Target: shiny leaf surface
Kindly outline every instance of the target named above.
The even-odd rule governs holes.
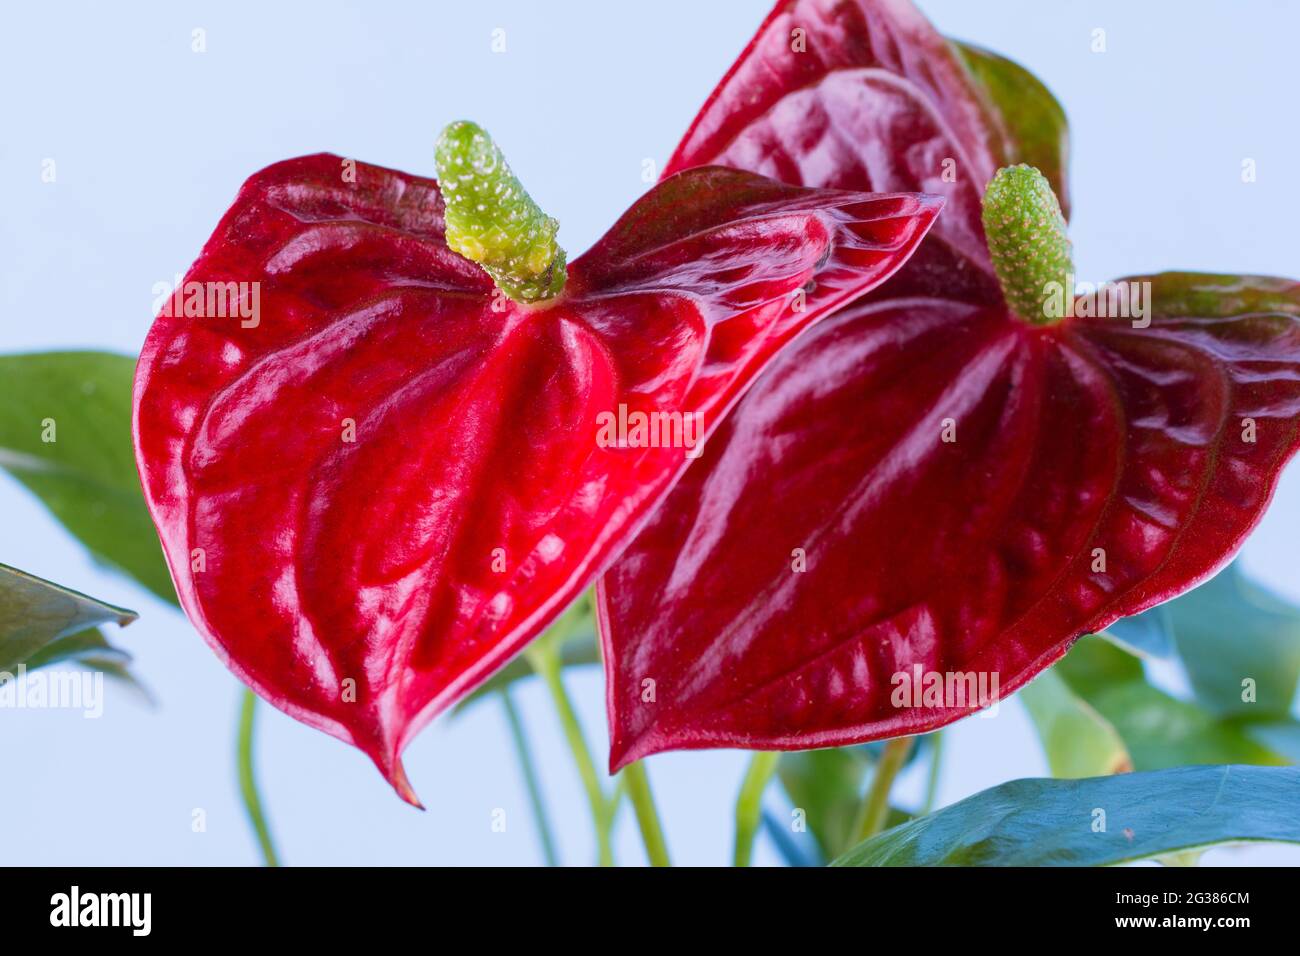
[[[1300,769],[1209,765],[1077,780],[1029,779],[1008,782],[876,836],[835,861],[834,866],[1105,866],[1225,843],[1255,841],[1300,843],[1300,819],[1294,808],[1300,801]],[[1104,820],[1104,831],[1094,830],[1099,819]]]

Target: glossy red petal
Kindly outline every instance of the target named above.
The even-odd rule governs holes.
[[[1009,694],[1065,652],[1073,639],[1173,596],[1220,568],[1261,516],[1283,465],[1300,445],[1300,287],[1276,279],[1153,276],[1158,317],[1144,330],[1117,319],[1072,319],[1052,328],[1033,328],[1003,312],[933,300],[855,305],[826,320],[775,362],[714,436],[704,460],[690,470],[601,584],[614,767],[665,749],[722,746],[802,750],[933,730],[970,712],[971,706],[898,706],[893,693],[916,673],[997,675],[999,694]],[[1260,292],[1246,312],[1234,294]],[[655,701],[644,700],[645,680],[654,680]]]
[[[444,245],[441,200],[435,182],[360,163],[345,182],[345,160],[324,154],[280,163],[250,178],[145,343],[135,381],[135,430],[139,470],[183,606],[198,629],[237,675],[282,710],[365,750],[406,800],[415,801],[401,766],[400,752],[418,729],[508,660],[604,568],[689,461],[683,447],[610,447],[600,441],[600,415],[620,410],[701,416],[704,434],[773,353],[808,323],[885,279],[904,261],[935,216],[937,199],[801,190],[726,169],[690,171],[651,190],[589,254],[573,262],[564,296],[529,308],[496,296],[483,272]],[[203,297],[231,282],[250,317],[220,317]]]
[[[869,191],[921,191],[945,197],[945,210],[923,247],[887,289],[887,295],[934,294],[995,304],[1002,300],[984,243],[980,214],[982,190],[1006,158],[1003,126],[993,104],[974,80],[956,49],[906,0],[786,0],[777,5],[702,109],[666,167],[666,175],[694,166],[715,164],[756,172],[790,184]]]

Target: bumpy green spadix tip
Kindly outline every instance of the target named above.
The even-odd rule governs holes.
[[[1046,178],[1035,168],[1023,164],[1000,169],[989,184],[983,198],[982,219],[993,265],[1008,303],[1017,315],[1031,323],[1042,324],[1057,321],[1064,314],[1058,304],[1073,296],[1073,270],[1071,248],[1059,202]]]
[[[446,240],[451,249],[481,265],[503,292],[515,301],[528,303],[556,296],[564,287],[566,256],[555,240],[559,222],[544,214],[519,183],[495,143],[483,129],[470,121],[458,121],[447,126],[438,139],[435,158],[438,182],[445,202]]]

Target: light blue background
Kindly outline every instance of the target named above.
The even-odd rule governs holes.
[[[136,352],[150,323],[153,285],[186,270],[246,175],[278,159],[322,149],[431,176],[433,137],[452,118],[474,118],[492,131],[543,208],[561,219],[564,247],[580,253],[644,190],[643,159],[665,160],[701,102],[765,15],[769,0],[473,3],[7,3],[0,28],[0,84],[6,99],[0,149],[0,351],[94,347]],[[943,31],[1005,53],[1038,73],[1066,106],[1073,132],[1074,237],[1081,280],[1174,268],[1297,275],[1300,134],[1293,103],[1300,5],[1283,2],[1076,2],[931,0],[922,5]],[[161,700],[154,711],[113,687],[102,720],[56,711],[0,712],[0,817],[5,823],[0,863],[247,864],[257,859],[237,798],[232,757],[237,685],[181,616],[119,577],[97,568],[17,484],[0,477],[0,559],[141,611],[141,620],[113,638],[137,655],[137,670]],[[289,863],[533,863],[541,860],[500,709],[491,702],[428,728],[406,754],[410,777],[429,809],[422,814],[400,803],[361,754],[264,706],[258,765],[282,855]],[[732,751],[652,757],[650,767],[675,859],[686,864],[729,860],[732,804],[745,757]],[[948,802],[1010,778],[1046,772],[1035,738],[1017,703],[992,720],[968,720],[951,731],[941,796]],[[592,860],[593,844],[580,787],[540,688],[530,685],[520,695],[566,862]],[[1247,569],[1283,592],[1300,599],[1296,546],[1300,474],[1293,466],[1246,554]],[[600,675],[590,670],[570,677],[594,748],[605,751]],[[1300,861],[1292,847],[1214,850],[1214,862]],[[616,847],[622,862],[643,860],[630,814],[623,812]],[[1243,185],[1239,168],[1246,157],[1257,160],[1258,182]],[[506,29],[507,53],[490,52],[491,31]],[[1096,27],[1107,30],[1107,53],[1089,52]],[[191,52],[192,29],[206,29],[207,53]],[[506,809],[507,833],[490,832],[491,812]],[[190,832],[195,807],[207,811],[207,832]],[[39,179],[46,157],[57,162],[57,183]],[[922,780],[912,771],[902,785],[918,795]],[[764,841],[758,859],[775,859]]]

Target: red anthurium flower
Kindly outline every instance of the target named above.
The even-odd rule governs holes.
[[[1261,517],[1283,465],[1300,444],[1300,285],[1279,279],[1175,273],[1124,280],[1099,296],[1074,296],[1064,221],[1054,195],[1063,195],[1065,126],[1058,106],[1023,70],[993,55],[951,45],[904,2],[798,0],[780,4],[707,103],[670,164],[670,173],[704,163],[746,168],[798,185],[938,192],[949,202],[918,254],[889,284],[819,324],[776,359],[599,586],[614,767],[665,749],[723,746],[799,750],[929,731],[967,714],[989,693],[1007,695],[1061,656],[1076,637],[1172,597],[1222,566]]]
[[[696,169],[664,181],[636,203],[593,248],[567,267],[554,241],[555,224],[536,209],[484,134],[471,124],[455,124],[438,148],[441,183],[324,154],[284,161],[250,178],[146,339],[135,384],[135,433],[140,473],[183,606],[201,633],[238,676],[282,710],[365,750],[404,799],[415,802],[399,757],[413,733],[514,655],[604,569],[671,485],[733,401],[782,345],[820,316],[880,283],[904,262],[937,213],[937,198],[803,189],[728,169]]]

